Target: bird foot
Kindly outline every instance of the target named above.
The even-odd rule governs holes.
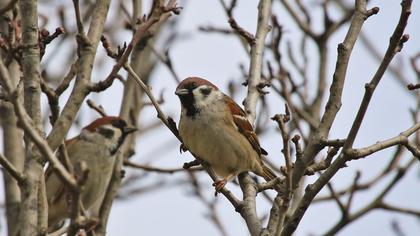
[[[99,223],[99,219],[95,217],[91,217],[85,222],[85,226],[84,227],[86,232],[90,232],[94,230]]]
[[[95,217],[91,217],[87,218],[83,217],[84,218],[82,222],[81,223],[82,228],[84,232],[88,233],[93,231],[99,223],[99,218]]]
[[[179,148],[180,153],[182,154],[184,152],[188,151],[187,147],[183,144],[181,144]]]
[[[215,194],[217,197],[217,193],[221,191],[225,186],[227,183],[227,179],[221,179],[223,180],[219,180],[213,183],[213,187],[214,186],[216,191]]]

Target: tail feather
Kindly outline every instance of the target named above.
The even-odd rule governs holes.
[[[276,179],[277,177],[277,176],[274,172],[274,171],[269,168],[269,167],[264,164],[262,166],[263,171],[262,176],[266,181],[270,181]]]

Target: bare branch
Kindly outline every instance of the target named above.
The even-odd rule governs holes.
[[[32,120],[27,113],[20,101],[17,97],[18,95],[11,85],[11,81],[7,69],[4,65],[2,60],[0,60],[0,78],[4,87],[9,95],[14,106],[15,112],[22,128],[24,129],[25,133],[35,144],[41,153],[51,164],[53,168],[56,172],[65,182],[68,186],[72,188],[76,188],[77,184],[74,178],[70,175],[66,169],[56,157],[46,141],[39,133]]]
[[[247,173],[243,173],[238,176],[240,184],[243,194],[243,204],[239,212],[244,219],[250,232],[252,236],[259,236],[262,229],[261,222],[257,214],[256,209],[256,202],[257,188],[254,181],[252,179]]]
[[[251,46],[251,59],[249,72],[248,87],[248,95],[244,101],[244,105],[248,120],[253,124],[256,118],[256,105],[257,101],[261,94],[258,92],[258,88],[261,82],[262,60],[265,43],[265,39],[267,34],[270,29],[268,23],[270,19],[271,11],[271,0],[260,0],[258,8],[258,18],[257,29],[255,37],[256,39],[255,44]]]
[[[158,102],[154,96],[151,92],[150,88],[143,82],[128,63],[127,62],[124,66],[124,67],[127,71],[141,88],[142,88],[149,98],[155,108],[157,112],[157,116],[173,133],[180,140],[181,140],[178,133],[177,129],[171,124],[166,116],[163,111],[162,111]]]
[[[240,26],[238,24],[234,18],[232,17],[230,17],[228,21],[230,25],[233,30],[247,41],[250,46],[254,45],[256,42],[256,38],[250,33],[244,29]]]
[[[267,182],[258,183],[256,186],[257,188],[257,192],[261,192],[266,190],[269,189],[273,189],[279,184],[284,183],[285,179],[280,179],[282,178],[278,177],[275,179],[271,180]]]
[[[321,144],[325,146],[336,147],[342,147],[344,144],[346,140],[347,139],[336,139],[330,140],[325,138],[321,138],[320,140]]]
[[[66,88],[73,77],[73,73],[76,73],[76,80],[71,94],[59,117],[53,127],[47,138],[50,147],[54,150],[62,143],[83,101],[89,92],[87,85],[89,84],[90,80],[98,44],[104,28],[105,20],[107,16],[110,2],[110,0],[104,0],[93,5],[90,26],[87,35],[82,34],[78,34],[76,38],[78,43],[78,59],[75,66],[77,71],[72,72],[73,65],[66,80],[63,81],[64,86],[60,87],[62,92]]]
[[[341,218],[341,220],[328,231],[324,235],[335,235],[349,223],[354,221],[360,218],[369,212],[375,209],[385,209],[389,206],[391,210],[397,210],[397,207],[393,208],[393,207],[383,203],[384,198],[390,191],[402,178],[407,172],[408,168],[409,168],[417,161],[413,158],[408,164],[403,167],[399,168],[397,172],[394,177],[382,191],[377,197],[364,207],[356,212],[350,215],[350,214],[346,217]],[[406,212],[402,211],[402,213],[410,214],[414,215],[418,217],[417,213],[419,213],[414,210],[410,210],[412,211]],[[402,208],[399,210],[403,210]]]
[[[351,210],[351,206],[354,195],[357,189],[358,182],[361,176],[361,175],[360,171],[357,171],[353,181],[353,184],[351,185],[349,195],[346,206],[346,210],[349,211]]]
[[[352,149],[347,152],[348,157],[352,159],[356,159],[364,157],[381,150],[398,145],[402,145],[406,146],[408,150],[412,152],[415,157],[420,158],[420,153],[417,148],[409,144],[408,139],[409,136],[416,132],[420,129],[420,123],[418,123],[408,129],[397,136],[383,141],[380,141],[374,144],[364,148],[356,149]]]
[[[78,32],[80,35],[84,35],[85,33],[83,25],[83,23],[80,11],[79,0],[73,0],[73,2],[75,13],[77,26]]]
[[[291,180],[293,168],[292,167],[292,161],[290,155],[289,135],[285,124],[289,119],[290,121],[290,115],[288,110],[287,105],[285,105],[286,109],[286,115],[281,115],[277,114],[272,118],[271,119],[277,122],[280,129],[280,132],[282,136],[283,144],[283,149],[282,151],[285,159],[286,167],[286,182],[287,194],[286,192],[287,197],[285,198],[290,198],[292,194],[292,187],[291,183],[292,179]]]
[[[420,59],[420,53],[418,53],[410,59],[410,62],[413,69],[416,74],[418,80],[420,80],[420,69],[417,64],[416,62]]]
[[[88,106],[94,110],[98,113],[103,117],[106,117],[107,115],[103,107],[101,106],[97,106],[92,100],[88,99],[87,102]]]
[[[344,154],[348,148],[351,148],[360,125],[365,113],[374,89],[379,82],[385,70],[396,53],[401,49],[403,42],[408,39],[402,36],[410,13],[411,4],[411,0],[404,0],[402,3],[402,8],[399,22],[391,38],[388,49],[381,64],[366,91],[367,97],[362,102],[358,115],[344,145],[342,154],[337,159],[321,176],[315,183],[308,186],[299,206],[295,211],[283,231],[281,235],[289,235],[294,232],[299,222],[310,203],[315,196],[320,190],[345,163],[347,158]],[[320,122],[319,130],[321,137],[326,136],[337,113],[341,103],[341,97],[346,69],[350,53],[363,23],[366,18],[366,1],[360,0],[356,2],[356,11],[344,43],[341,46],[343,53],[339,51],[336,72],[330,89],[331,93],[326,107],[326,111]],[[298,168],[306,167],[307,163],[313,158],[305,155],[312,152],[318,153],[319,149],[314,143],[318,143],[317,138],[312,138],[305,152],[304,159],[304,163],[296,162]],[[300,175],[296,175],[293,181],[297,184],[300,179]],[[339,66],[343,66],[342,70],[342,74],[338,74],[337,70],[341,67]],[[350,44],[350,48],[345,48],[346,42]],[[340,63],[340,59],[344,59],[344,64]],[[294,173],[298,172],[297,169]]]
[[[291,14],[291,15],[294,20],[298,25],[303,32],[313,38],[317,37],[316,35],[311,29],[308,23],[310,23],[307,21],[305,22],[300,19],[299,17],[299,13],[296,12],[292,7],[288,1],[289,0],[281,0],[281,2],[285,8],[286,8],[288,13]],[[308,16],[307,13],[306,16]]]
[[[179,83],[182,81],[175,71],[171,58],[169,55],[169,50],[166,51],[164,55],[160,54],[154,47],[151,47],[151,48],[153,52],[161,62],[162,62],[166,65],[176,82]]]
[[[329,190],[331,195],[338,206],[341,212],[342,216],[342,217],[346,218],[348,214],[348,212],[346,208],[339,198],[339,197],[336,193],[331,182],[328,182],[326,186],[327,186],[328,190]]]
[[[72,64],[69,70],[69,71],[63,79],[60,85],[56,88],[55,92],[57,95],[61,95],[68,87],[70,83],[75,76],[78,69],[78,63],[76,62]]]
[[[355,139],[365,115],[371,99],[374,92],[377,86],[381,80],[383,75],[397,52],[401,50],[403,45],[408,39],[408,35],[403,35],[409,17],[411,13],[411,6],[412,0],[402,0],[402,9],[399,21],[390,39],[390,42],[387,50],[380,65],[372,79],[369,83],[365,85],[365,94],[359,108],[358,112],[351,129],[350,130],[346,142],[343,147],[344,151],[352,147]]]
[[[19,171],[17,169],[12,163],[10,163],[8,159],[0,153],[0,164],[12,177],[16,179],[16,181],[20,184],[24,182],[26,177]]]
[[[202,188],[197,179],[195,174],[192,172],[188,172],[192,186],[194,187],[194,191],[197,196],[201,202],[203,202],[209,210],[210,217],[209,215],[209,217],[219,231],[222,236],[227,236],[227,233],[225,228],[222,222],[217,213],[216,206],[216,199],[212,200],[207,200],[205,196],[202,192]]]
[[[204,169],[202,167],[182,168],[163,168],[153,167],[148,165],[144,165],[125,160],[124,163],[124,165],[135,168],[150,172],[156,172],[160,173],[173,174],[177,172],[194,171],[199,171]]]
[[[381,208],[385,210],[391,211],[404,214],[412,215],[418,217],[420,217],[420,210],[414,210],[409,208],[399,207],[389,204],[385,203],[381,203],[379,206],[379,208]]]
[[[338,50],[337,61],[335,70],[330,88],[330,93],[326,107],[320,123],[315,133],[310,138],[301,160],[297,160],[293,177],[293,186],[295,189],[304,173],[307,166],[321,149],[320,140],[322,138],[326,138],[328,134],[336,115],[341,106],[341,98],[349,60],[352,51],[363,24],[366,18],[366,4],[365,0],[357,0],[355,3],[355,12],[348,31],[343,42],[338,45]]]
[[[312,175],[319,171],[321,171],[327,169],[330,165],[334,156],[336,155],[339,149],[340,148],[334,147],[330,147],[327,152],[327,157],[323,160],[319,162],[314,163],[307,167],[306,172],[305,170],[305,175]]]

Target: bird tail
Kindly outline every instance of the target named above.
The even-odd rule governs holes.
[[[270,181],[276,179],[277,177],[277,176],[274,172],[274,171],[269,168],[269,167],[264,164],[262,166],[263,171],[262,176],[266,181]]]

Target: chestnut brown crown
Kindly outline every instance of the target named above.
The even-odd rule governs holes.
[[[202,85],[207,85],[212,87],[218,90],[217,86],[214,85],[214,84],[207,80],[199,77],[189,77],[185,79],[177,86],[176,91],[183,89],[186,89],[191,90]]]
[[[137,130],[136,128],[128,126],[126,121],[123,119],[119,117],[115,116],[105,116],[107,117],[102,117],[97,119],[85,127],[83,128],[91,132],[95,132],[97,128],[103,126],[107,125],[111,125],[117,128],[121,129],[122,133],[126,135],[127,134],[131,133]]]

